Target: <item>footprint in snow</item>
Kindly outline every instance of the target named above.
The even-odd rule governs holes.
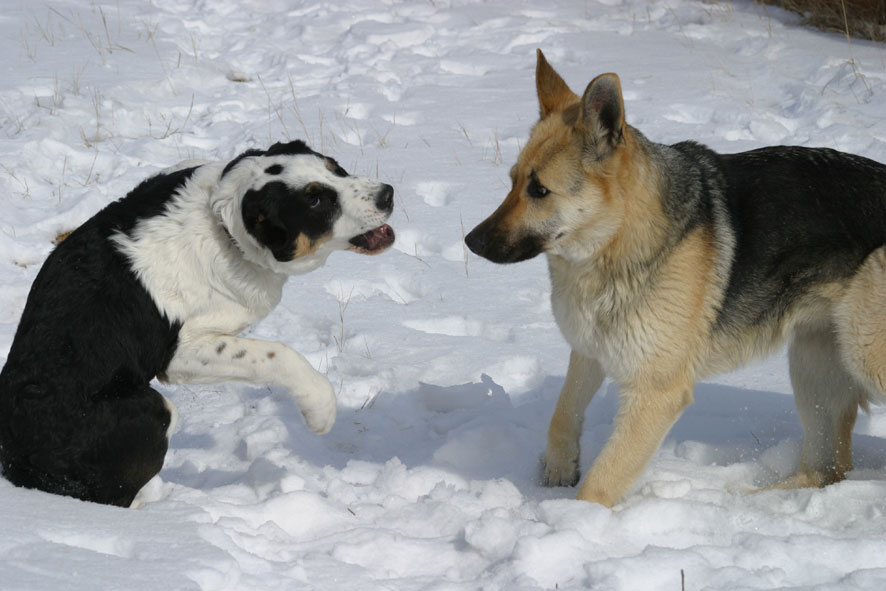
[[[418,182],[415,187],[415,194],[423,199],[426,204],[435,207],[442,207],[448,205],[451,201],[451,184],[444,182],[436,181]]]
[[[492,323],[488,323],[464,316],[451,316],[447,317],[421,320],[405,320],[401,323],[408,328],[429,334],[462,337],[481,337],[488,340],[501,342],[513,340],[513,332],[511,328]]]

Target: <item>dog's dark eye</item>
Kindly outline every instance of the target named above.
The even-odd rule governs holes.
[[[336,200],[337,196],[336,192],[324,184],[315,182],[307,185],[303,188],[304,201],[311,210],[322,206],[325,208],[327,204],[333,204]]]
[[[530,197],[539,199],[545,197],[549,194],[549,190],[539,182],[534,173],[529,177],[531,178],[527,187],[527,193]]]

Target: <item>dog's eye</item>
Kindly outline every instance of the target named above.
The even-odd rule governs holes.
[[[540,183],[533,173],[530,178],[530,181],[527,187],[527,193],[530,197],[539,199],[545,197],[549,194],[549,190],[544,186]]]
[[[306,187],[306,192],[308,204],[309,208],[315,208],[321,204],[322,198],[322,193],[321,188],[317,185],[310,185]]]
[[[317,182],[306,185],[303,190],[305,202],[309,208],[313,209],[326,203],[334,202],[335,198],[335,194],[329,187]]]

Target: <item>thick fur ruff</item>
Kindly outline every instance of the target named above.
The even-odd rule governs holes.
[[[578,483],[579,440],[584,410],[606,375],[620,385],[621,405],[613,434],[582,483],[578,498],[612,505],[629,489],[691,398],[696,380],[732,369],[790,343],[790,370],[797,406],[804,425],[803,455],[796,474],[776,487],[823,485],[841,480],[851,468],[851,432],[859,407],[886,397],[886,247],[886,165],[825,148],[772,147],[736,154],[720,154],[691,141],[668,146],[652,142],[626,123],[620,81],[615,74],[598,75],[578,97],[539,53],[536,76],[541,116],[512,170],[513,188],[499,208],[465,238],[473,252],[499,263],[516,262],[545,252],[550,266],[553,314],[572,349],[568,373],[549,429],[545,477],[550,486]]]
[[[102,503],[129,506],[142,486],[161,469],[176,416],[174,405],[149,385],[154,376],[171,383],[219,383],[233,380],[276,385],[289,391],[300,407],[309,428],[321,434],[333,427],[336,405],[331,384],[299,354],[282,344],[240,338],[236,335],[271,312],[280,300],[287,276],[307,272],[323,264],[329,253],[341,248],[367,253],[381,252],[393,242],[393,231],[384,223],[393,209],[393,188],[377,181],[348,175],[334,160],[310,150],[303,142],[294,142],[246,152],[230,162],[184,163],[147,179],[125,197],[112,203],[69,235],[49,256],[33,284],[0,380],[0,459],[5,477],[15,484]]]

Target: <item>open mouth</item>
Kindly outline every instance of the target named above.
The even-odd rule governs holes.
[[[394,243],[395,237],[393,229],[386,223],[363,234],[354,237],[349,240],[350,244],[354,246],[356,251],[365,254],[377,254],[385,250]]]

